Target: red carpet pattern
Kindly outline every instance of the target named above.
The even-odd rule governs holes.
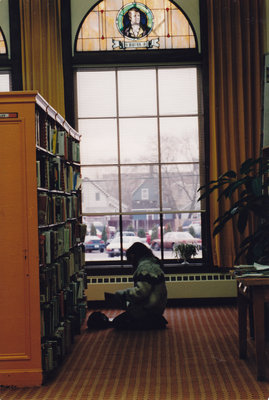
[[[77,335],[72,351],[53,380],[39,388],[0,388],[0,400],[7,400],[149,400],[267,400],[269,396],[269,373],[265,382],[257,382],[256,377],[256,370],[254,344],[252,340],[248,339],[248,359],[239,360],[238,353],[237,311],[235,307],[226,306],[222,307],[210,307],[168,308],[164,314],[169,323],[167,329],[158,331],[117,332],[112,329],[102,331],[88,332],[84,324],[81,335]],[[119,312],[112,310],[101,310],[109,317],[115,317]]]

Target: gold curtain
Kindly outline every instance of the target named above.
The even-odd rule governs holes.
[[[23,90],[38,90],[41,95],[45,98],[52,107],[64,117],[65,116],[64,95],[64,83],[63,72],[62,49],[61,26],[61,0],[20,0],[21,39],[22,43],[22,64]]]
[[[207,0],[208,16],[208,45],[209,67],[209,124],[210,158],[209,180],[215,179],[222,173],[231,168],[238,172],[240,164],[248,158],[257,158],[260,154],[261,116],[261,87],[262,77],[261,73],[263,49],[263,0]],[[236,253],[242,239],[237,232],[236,221],[231,221],[222,232],[212,239],[213,265],[228,267],[232,267]],[[227,209],[228,201],[217,202],[218,193],[210,198],[210,225],[213,229],[213,221]],[[248,226],[248,233],[253,227]]]

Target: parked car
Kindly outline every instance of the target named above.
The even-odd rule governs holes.
[[[136,236],[134,232],[132,231],[122,231],[122,236],[132,236],[132,237]],[[118,230],[115,235],[115,238],[119,238],[120,237],[120,233]]]
[[[194,222],[192,222],[192,223],[186,226],[183,225],[182,229],[184,230],[182,231],[190,232],[192,235],[191,229],[194,233],[196,238],[197,237],[201,238],[201,224]]]
[[[121,253],[121,244],[120,237],[115,237],[117,238],[112,239],[110,243],[106,246],[106,251],[109,257],[119,256]],[[137,236],[122,236],[122,243],[123,253],[125,256],[127,250],[133,243],[138,242],[142,242],[141,238]]]
[[[164,249],[173,250],[175,244],[181,243],[196,244],[199,249],[201,248],[202,243],[200,238],[196,238],[192,236],[189,232],[168,232],[164,234],[163,239],[163,243]],[[161,246],[161,239],[154,239],[151,244],[151,247],[155,250],[160,250]]]
[[[90,235],[85,237],[84,246],[85,244],[85,252],[91,252],[95,250],[102,252],[104,252],[105,246],[105,242],[97,236],[93,235]]]

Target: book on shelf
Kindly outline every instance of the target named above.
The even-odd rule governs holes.
[[[70,241],[71,243],[70,236],[70,229],[69,227],[65,227],[64,230],[64,251],[65,253],[68,252],[71,246],[70,243],[71,245]]]
[[[57,135],[56,153],[56,154],[60,156],[65,156],[65,140],[66,132],[61,130],[58,130]]]
[[[40,131],[40,139],[39,143],[36,143],[41,147],[46,150],[48,149],[47,133],[45,132],[47,131],[46,124],[46,118],[44,114],[39,114],[39,118],[40,124],[39,123]]]
[[[47,121],[47,125],[46,123],[47,129],[47,134],[48,148],[47,148],[49,152],[53,153],[53,149],[54,143],[56,139],[54,139],[54,137],[56,134],[54,126],[52,124],[54,123],[51,121]],[[56,145],[55,147],[55,152],[56,150]]]
[[[53,129],[52,129],[51,133],[52,149],[52,153],[55,154],[56,154],[57,142],[57,135],[58,137],[57,129],[55,128]]]
[[[83,242],[85,241],[85,237],[87,232],[87,225],[82,223],[77,223],[76,226],[76,234],[75,232],[77,242]]]
[[[37,182],[37,186],[40,187],[41,187],[41,181],[40,166],[40,160],[37,160],[36,163],[36,168]]]
[[[46,262],[46,256],[45,243],[46,239],[45,235],[41,233],[40,235],[39,233],[39,263],[41,264],[45,264]]]
[[[36,143],[39,147],[40,145],[40,120],[39,116],[40,114],[38,110],[36,108],[35,113],[35,127]]]
[[[45,178],[44,186],[46,189],[50,189],[51,187],[50,176],[51,178],[50,173],[50,163],[49,159],[46,158],[44,161],[44,180]]]
[[[79,143],[74,141],[72,143],[72,160],[75,162],[80,162],[80,150]]]
[[[58,257],[62,256],[64,253],[64,227],[59,227],[58,230]]]
[[[39,225],[47,225],[49,222],[49,199],[47,194],[40,192],[42,193],[38,193],[38,221]]]
[[[75,169],[73,176],[73,190],[78,190],[81,186],[82,181],[80,171],[76,170]]]
[[[61,159],[56,157],[53,160],[50,164],[51,168],[51,179],[52,183],[51,188],[57,190],[61,190]]]
[[[50,264],[51,262],[51,231],[44,231],[43,234],[45,237],[45,260],[46,264]]]
[[[75,273],[75,262],[74,253],[71,251],[69,254],[69,258],[70,262],[69,267],[69,272],[70,276],[73,276]]]
[[[51,242],[51,260],[53,261],[57,259],[58,257],[58,230],[52,230],[51,232],[50,230]]]

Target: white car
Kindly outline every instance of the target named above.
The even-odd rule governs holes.
[[[194,244],[200,249],[202,245],[202,242],[200,238],[195,238],[188,232],[168,232],[164,234],[163,239],[163,246],[165,250],[173,250],[175,244],[181,243]],[[161,239],[154,239],[151,244],[151,247],[155,250],[160,250],[161,246]]]
[[[115,237],[117,238],[112,239],[110,243],[107,245],[106,250],[108,257],[120,256],[121,252],[121,244],[120,237]],[[133,243],[138,242],[142,242],[141,238],[137,236],[122,236],[122,245],[123,255],[125,255],[127,250]]]
[[[136,236],[134,232],[130,231],[122,231],[122,236],[132,236],[132,237]],[[120,233],[118,230],[115,235],[115,238],[119,238],[120,237]]]

